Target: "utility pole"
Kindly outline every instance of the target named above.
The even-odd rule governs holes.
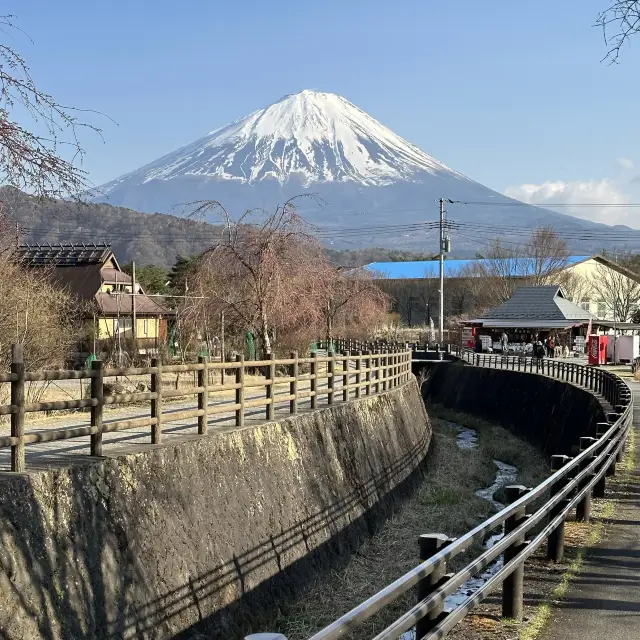
[[[137,340],[137,326],[136,303],[136,298],[137,294],[136,287],[136,274],[135,261],[132,261],[132,331],[133,345],[137,356],[136,338]]]
[[[444,199],[440,197],[439,236],[440,247],[439,260],[439,342],[442,346],[444,331]]]

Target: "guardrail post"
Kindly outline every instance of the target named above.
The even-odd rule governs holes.
[[[588,523],[590,519],[590,517],[592,490],[588,490],[576,506],[576,521]],[[582,452],[589,448],[596,440],[590,437],[580,437],[579,450]],[[593,457],[588,458],[580,465],[581,470],[587,467],[593,461]],[[589,475],[584,483],[589,483],[590,478]]]
[[[555,562],[560,562],[564,555],[565,522],[563,521],[550,534],[547,541],[547,558]],[[553,455],[551,458],[551,469],[552,473],[557,471],[567,464],[572,459],[564,455]],[[559,492],[569,483],[569,478],[565,476],[552,485],[550,492],[551,498]],[[565,500],[554,506],[550,512],[549,517],[549,521],[553,521],[563,509],[567,501],[566,497]]]
[[[198,434],[206,434],[208,429],[208,375],[207,358],[204,356],[198,356],[198,364],[202,366],[202,369],[198,369],[197,374],[197,386],[203,389],[198,392],[198,411],[204,411],[202,415],[198,416]]]
[[[91,427],[96,430],[91,436],[90,452],[92,456],[102,456],[103,434],[103,424],[104,390],[103,383],[104,379],[103,375],[104,369],[102,360],[94,360],[91,364],[92,375],[90,387],[91,398],[96,400],[97,404],[91,407]]]
[[[311,376],[310,381],[310,390],[311,394],[310,401],[310,409],[317,409],[318,405],[317,398],[318,387],[317,383],[318,373],[318,356],[316,351],[313,355],[312,360],[310,366],[310,372]]]
[[[245,393],[244,384],[244,355],[236,355],[236,362],[240,364],[236,369],[236,405],[238,405],[236,409],[236,426],[244,426],[244,397]]]
[[[11,404],[15,407],[14,411],[11,415],[11,436],[19,439],[18,444],[11,446],[11,470],[15,472],[25,472],[25,451],[24,436],[25,414],[24,408],[25,402],[25,367],[23,357],[23,346],[20,344],[12,344],[12,355],[11,372],[17,376],[17,379],[11,382]]]
[[[290,414],[296,414],[298,410],[297,402],[298,388],[298,376],[299,372],[298,353],[295,351],[290,353],[290,357],[294,360],[291,366],[290,376],[292,379],[290,383],[290,394],[292,397],[290,400]]]
[[[419,556],[421,561],[427,560],[440,551],[442,548],[451,543],[451,539],[447,536],[443,534],[424,534],[419,537]],[[441,565],[434,569],[432,573],[418,582],[418,592],[417,597],[419,603],[426,598],[436,589],[446,573],[446,563],[443,562]],[[444,605],[442,604],[433,608],[423,617],[416,622],[416,640],[421,639],[438,624],[444,614]]]
[[[361,396],[361,381],[362,359],[362,351],[357,352],[356,368],[356,372],[355,381],[356,383],[355,396],[358,400]]]
[[[606,476],[609,475],[609,469],[613,466],[615,471],[615,461],[611,462],[606,462],[602,467],[606,467],[606,471],[594,486],[593,491],[593,498],[604,498],[606,487]],[[596,438],[601,439],[611,426],[606,423],[598,423],[596,426]],[[609,456],[609,460],[611,460],[611,456]]]
[[[275,382],[276,374],[275,353],[272,352],[269,357],[270,362],[267,368],[267,377],[270,382],[266,387],[266,398],[267,402],[266,407],[266,420],[273,420],[275,415]],[[317,357],[317,350],[315,354]]]
[[[334,402],[334,392],[335,370],[335,356],[331,356],[327,363],[327,403],[330,407]]]
[[[151,391],[156,394],[156,398],[151,400],[151,418],[155,418],[156,422],[151,428],[151,440],[152,444],[159,444],[162,439],[162,366],[160,359],[155,358],[151,360],[151,366],[156,369],[156,373],[151,373]]]
[[[524,564],[523,562],[503,581],[502,598],[502,617],[521,621],[523,612],[523,598]],[[521,507],[505,521],[505,536],[510,533],[523,523],[526,518],[526,507]],[[504,552],[504,565],[518,556],[526,544],[524,535],[515,540]],[[507,504],[511,504],[528,491],[523,485],[512,485],[505,487],[505,493]]]

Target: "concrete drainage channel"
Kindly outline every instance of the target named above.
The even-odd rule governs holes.
[[[503,567],[503,559],[502,555],[481,574],[469,580],[456,591],[445,599],[444,611],[449,612],[456,608],[483,585]],[[476,491],[476,495],[490,502],[497,512],[505,507],[493,497],[498,490],[506,486],[514,484],[517,479],[517,468],[498,460],[492,460],[497,468],[495,479],[491,486]],[[468,450],[477,448],[478,444],[477,432],[473,429],[465,427],[456,423],[448,422],[448,424],[457,430],[457,444],[460,449]],[[484,543],[483,547],[487,550],[501,540],[504,535],[501,531],[490,536]],[[400,640],[415,640],[415,629],[400,635]]]

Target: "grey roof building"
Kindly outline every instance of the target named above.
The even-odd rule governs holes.
[[[526,286],[516,289],[511,299],[496,308],[489,311],[481,317],[470,322],[489,328],[528,328],[551,329],[567,329],[577,325],[581,325],[596,319],[594,315],[568,300],[559,285],[546,285],[544,286]]]

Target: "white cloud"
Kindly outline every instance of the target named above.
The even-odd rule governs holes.
[[[631,159],[622,157],[617,159],[617,161],[621,168],[627,170],[633,170],[635,167],[634,163]]]
[[[531,204],[542,205],[554,210],[553,203],[566,204],[571,206],[559,207],[555,210],[577,217],[607,224],[624,224],[634,227],[638,227],[637,215],[632,210],[605,205],[626,204],[630,202],[630,196],[621,190],[620,186],[617,182],[607,179],[597,180],[566,182],[558,180],[545,182],[541,184],[525,184],[509,187],[504,192],[506,196]],[[593,205],[587,207],[580,205]]]

